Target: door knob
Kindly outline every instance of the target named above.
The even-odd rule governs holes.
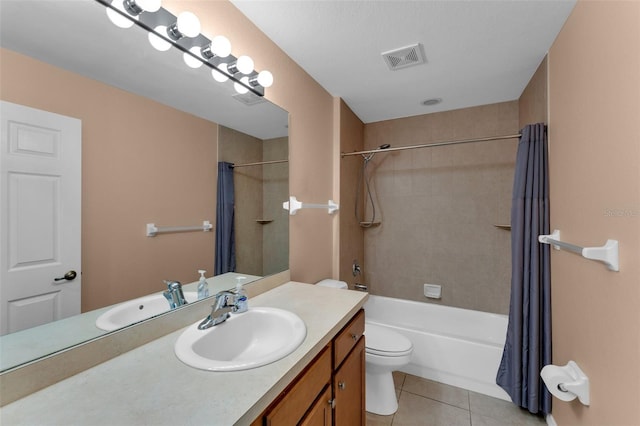
[[[62,277],[55,278],[54,281],[58,282],[59,281],[64,281],[62,280],[70,281],[74,280],[77,276],[77,275],[76,271],[72,270],[70,270]]]

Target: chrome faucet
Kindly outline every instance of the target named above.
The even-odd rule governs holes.
[[[229,318],[231,312],[235,312],[236,308],[236,294],[230,291],[221,291],[215,295],[215,302],[211,307],[211,314],[204,319],[198,326],[198,329],[204,330],[221,323],[225,321]]]
[[[164,282],[167,286],[167,291],[163,292],[164,297],[166,298],[169,303],[170,308],[173,309],[188,304],[183,293],[181,283],[177,281],[173,280],[165,280]]]

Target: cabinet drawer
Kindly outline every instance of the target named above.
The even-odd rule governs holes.
[[[334,341],[334,367],[336,370],[351,350],[357,343],[359,339],[363,336],[365,325],[365,319],[364,310],[361,309],[347,325],[343,329],[337,336]]]
[[[269,410],[265,418],[267,426],[285,426],[298,424],[309,408],[310,402],[316,400],[316,398],[331,379],[331,352],[328,345],[321,354],[303,374],[297,378],[294,385],[284,393],[283,397],[273,408]]]

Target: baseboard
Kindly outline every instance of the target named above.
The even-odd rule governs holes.
[[[551,414],[547,414],[545,419],[548,426],[558,426],[555,420]]]

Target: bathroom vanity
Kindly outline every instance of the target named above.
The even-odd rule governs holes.
[[[360,310],[340,332],[270,406],[266,411],[253,422],[251,426],[292,425],[315,425],[319,426],[340,425],[365,425],[365,369],[364,310]]]
[[[364,424],[364,316],[361,309],[367,297],[365,293],[340,290],[293,282],[288,282],[249,300],[249,308],[261,306],[289,310],[303,319],[307,329],[305,340],[294,352],[276,362],[254,369],[229,372],[212,372],[195,369],[180,362],[174,354],[174,346],[183,329],[176,331],[1,408],[0,419],[3,424],[126,425],[150,424],[159,425],[191,424],[226,425],[296,424],[300,418],[304,424],[330,425],[334,418],[337,425]]]

